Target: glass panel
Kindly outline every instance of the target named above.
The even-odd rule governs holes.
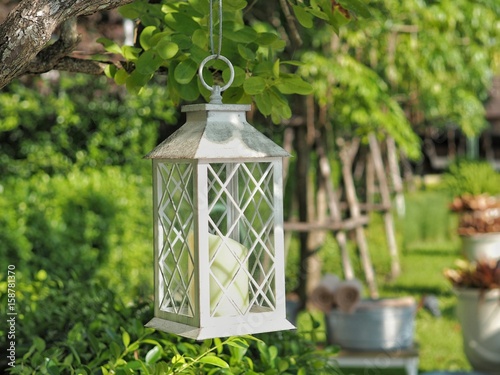
[[[194,213],[192,196],[193,192],[193,165],[189,163],[179,163],[173,164],[159,163],[157,171],[158,175],[158,197],[159,243],[160,249],[158,261],[159,265],[159,293],[160,298],[159,305],[161,310],[187,316],[194,317],[194,302],[193,287],[194,283],[193,228]]]
[[[274,229],[273,165],[267,162],[210,164],[208,168],[209,222],[209,240],[211,311],[212,316],[228,316],[245,314],[251,311],[270,311],[276,308]]]

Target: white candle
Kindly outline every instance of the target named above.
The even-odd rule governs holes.
[[[209,257],[211,265],[211,270],[209,283],[210,297],[210,311],[215,317],[240,315],[247,311],[249,303],[249,277],[247,273],[248,265],[245,259],[248,253],[248,249],[233,239],[212,234],[208,234],[209,250]],[[194,251],[194,234],[191,232],[188,237],[190,251]],[[191,300],[194,300],[194,288],[191,288]]]
[[[248,253],[248,249],[236,241],[227,237],[221,238],[220,236],[209,234],[209,256],[212,263],[211,269],[210,286],[210,297],[211,311],[215,311],[214,316],[226,316],[239,315],[245,312],[249,304],[249,278],[246,272],[248,266],[245,260]],[[225,294],[221,287],[225,288]],[[218,279],[218,284],[214,279]]]

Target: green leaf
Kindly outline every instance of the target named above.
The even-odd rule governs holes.
[[[240,43],[251,43],[257,40],[258,35],[256,31],[250,27],[247,26],[240,29],[232,31],[226,32],[222,36],[232,41]]]
[[[255,95],[259,94],[263,92],[266,86],[266,82],[262,77],[255,76],[253,77],[247,78],[243,84],[244,89],[247,94],[251,95]]]
[[[121,353],[121,349],[117,343],[113,341],[110,345],[110,351],[112,355],[115,360],[119,358]]]
[[[186,84],[190,82],[196,74],[198,67],[197,63],[191,59],[186,59],[180,63],[175,69],[174,73],[174,77],[178,83],[182,84]]]
[[[201,29],[198,29],[193,32],[192,37],[192,42],[198,46],[202,48],[206,48],[208,46],[208,42],[209,38],[208,34],[205,30]]]
[[[134,19],[139,18],[141,14],[137,8],[138,6],[137,4],[133,3],[134,4],[129,4],[122,6],[118,9],[120,14],[125,18]]]
[[[143,49],[135,47],[129,46],[123,46],[122,49],[123,56],[128,60],[130,61],[134,61],[138,59],[142,50]]]
[[[119,46],[113,41],[109,39],[102,37],[97,39],[98,43],[102,44],[106,51],[116,54],[122,54],[122,50],[120,46]]]
[[[220,338],[217,337],[213,339],[214,347],[215,345],[218,354],[220,355],[222,353],[223,349],[223,347],[222,342]]]
[[[228,104],[245,102],[245,100],[244,91],[242,87],[236,87],[232,86],[223,92],[223,102]],[[251,103],[251,98],[250,101]]]
[[[209,356],[202,357],[199,361],[201,363],[207,364],[215,366],[222,368],[229,368],[229,364],[223,360],[213,355],[209,355]]]
[[[152,46],[150,42],[150,41],[152,37],[157,31],[158,30],[156,26],[147,26],[141,33],[139,38],[140,44],[145,51],[149,50]]]
[[[273,67],[273,75],[275,78],[279,78],[280,72],[280,61],[281,60],[277,59],[274,64]]]
[[[207,57],[207,51],[204,49],[195,44],[194,44],[190,47],[189,51],[191,59],[199,66],[203,60]],[[215,64],[215,63],[212,59],[212,63]]]
[[[282,78],[278,84],[276,85],[279,91],[284,94],[293,94],[306,95],[311,94],[313,90],[312,85],[298,77],[293,77],[289,78]]]
[[[186,35],[182,34],[173,34],[171,37],[171,41],[177,44],[180,50],[186,50],[188,49],[192,46],[192,42],[190,38]]]
[[[361,0],[339,0],[339,2],[342,6],[350,11],[354,12],[356,16],[359,16],[365,18],[369,18],[372,16],[370,10],[369,6],[363,1]]]
[[[306,10],[303,6],[299,5],[292,5],[293,9],[298,21],[303,27],[308,28],[312,28],[313,26],[313,16],[309,13]]]
[[[275,42],[280,40],[279,36],[273,33],[269,33],[265,32],[267,33],[260,33],[258,36],[257,43],[262,46],[267,46],[272,44]]]
[[[181,98],[187,101],[194,101],[198,98],[200,94],[200,90],[198,84],[199,80],[195,78],[192,81],[187,84],[183,84],[179,85],[178,89],[179,95],[180,93]]]
[[[246,349],[250,346],[249,345],[245,340],[238,337],[233,337],[235,338],[232,338],[226,342],[226,345],[235,347],[240,348]]]
[[[267,90],[262,93],[257,95],[255,95],[254,99],[258,109],[264,116],[268,116],[271,114],[272,110],[272,105],[271,98]]]
[[[140,361],[136,360],[128,362],[124,367],[124,370],[138,370],[142,368],[143,367],[143,363]]]
[[[145,360],[147,364],[152,364],[157,362],[161,357],[163,352],[161,347],[159,346],[155,346],[155,347],[148,351],[148,352],[146,355]]]
[[[245,81],[246,77],[246,71],[241,68],[235,65],[234,69],[234,73],[235,73],[233,82],[230,87],[238,87],[242,86]],[[230,70],[231,69],[228,68],[224,69],[222,75],[224,82],[228,82],[228,81],[230,77]]]
[[[271,61],[263,61],[254,67],[253,71],[253,75],[257,76],[268,77],[270,78],[274,76],[273,70],[274,68],[274,63]]]
[[[113,79],[118,69],[117,68],[114,64],[109,64],[105,67],[104,71],[105,75],[109,78]]]
[[[250,49],[240,44],[238,44],[238,51],[241,57],[248,61],[251,61],[255,60],[255,53]]]
[[[313,16],[323,20],[328,21],[328,15],[320,10],[321,9],[315,8],[311,8],[307,10],[313,15]]]
[[[226,10],[234,12],[237,11],[244,9],[247,5],[247,2],[244,0],[234,0],[230,1],[224,1],[224,6]]]
[[[136,69],[139,73],[144,74],[151,74],[155,72],[159,67],[162,63],[162,61],[158,55],[154,50],[147,50],[140,56],[136,62]]]
[[[167,25],[175,31],[189,35],[192,35],[196,30],[200,28],[200,25],[190,17],[185,15],[181,13],[169,13],[165,16],[164,20]]]
[[[130,342],[130,336],[127,331],[123,331],[122,336],[122,341],[126,349],[129,346]]]
[[[126,81],[126,86],[128,90],[135,93],[139,93],[142,89],[152,77],[152,74],[143,74],[139,73],[136,69],[136,71],[132,72]]]
[[[119,69],[116,73],[114,77],[114,80],[116,84],[120,85],[125,84],[127,79],[129,76],[129,74],[123,69]]]
[[[167,60],[171,59],[172,58],[176,55],[179,50],[179,48],[177,44],[166,39],[162,39],[156,46],[155,49],[158,54],[162,59]]]

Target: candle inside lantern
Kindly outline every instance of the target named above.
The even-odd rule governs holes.
[[[213,315],[217,317],[222,316],[231,316],[244,314],[248,308],[249,302],[249,277],[246,271],[248,270],[248,264],[245,259],[248,253],[248,249],[237,241],[227,237],[222,237],[218,235],[208,234],[209,252],[209,257],[211,265],[210,287],[210,309]],[[189,237],[190,249],[194,249],[194,235],[191,233]]]

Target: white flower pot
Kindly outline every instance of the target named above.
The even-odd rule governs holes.
[[[457,316],[462,328],[463,343],[466,356],[474,369],[496,375],[500,373],[500,289],[487,290],[483,290],[468,288],[457,288],[456,293],[458,298],[457,309]]]
[[[483,233],[467,236],[461,236],[463,252],[466,258],[471,261],[475,261],[483,259],[500,259],[500,233],[496,232],[492,233]]]

